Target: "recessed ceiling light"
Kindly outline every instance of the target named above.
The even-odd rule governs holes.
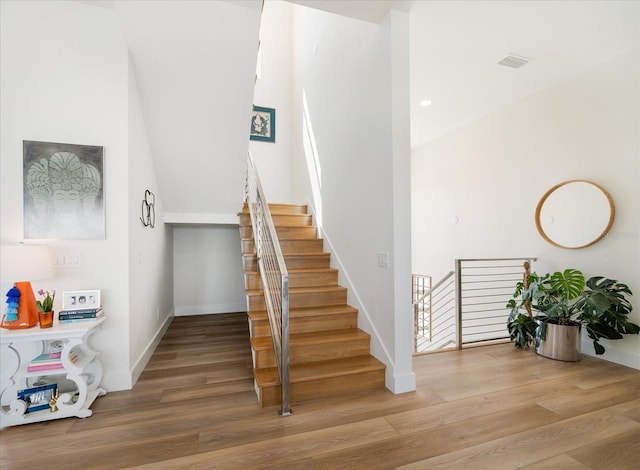
[[[424,107],[429,106],[432,104],[432,100],[430,99],[425,99],[420,102],[420,105]]]

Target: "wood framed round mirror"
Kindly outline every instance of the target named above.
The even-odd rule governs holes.
[[[585,180],[568,180],[554,186],[546,192],[540,200],[536,208],[535,219],[538,231],[545,240],[556,247],[571,249],[577,249],[590,246],[605,237],[613,223],[615,215],[615,206],[610,194],[603,188],[595,183]]]

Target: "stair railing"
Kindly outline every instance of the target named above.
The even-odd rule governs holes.
[[[292,414],[290,406],[289,353],[289,281],[288,274],[272,218],[264,192],[262,188],[254,160],[249,152],[247,162],[247,170],[245,188],[245,200],[249,209],[256,252],[270,327],[282,391],[282,406],[279,412],[280,416],[288,416]]]
[[[422,290],[420,286],[426,283],[420,279],[428,276],[414,275],[413,292],[414,334],[414,352],[424,352],[436,350],[440,350],[456,346],[456,329],[455,280],[455,271],[451,271],[432,286]]]
[[[522,280],[522,265],[524,261],[536,261],[535,257],[523,258],[461,259],[455,260],[455,271],[451,271],[433,286],[414,298],[413,302],[415,331],[414,338],[414,352],[430,352],[451,347],[460,349],[467,346],[508,339],[507,321],[509,313],[506,304],[513,294],[517,282]]]

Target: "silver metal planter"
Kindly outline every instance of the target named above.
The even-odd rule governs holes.
[[[560,325],[551,323],[543,322],[538,328],[536,332],[536,350],[537,354],[556,360],[567,361],[578,361],[581,359],[580,338],[580,333],[581,329],[580,325]]]

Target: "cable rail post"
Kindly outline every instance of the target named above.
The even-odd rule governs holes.
[[[456,302],[456,344],[458,349],[462,349],[462,279],[461,260],[456,258],[455,263],[455,280]]]
[[[249,151],[247,161],[247,169],[245,187],[245,197],[249,210],[256,252],[267,312],[282,391],[282,405],[278,415],[285,417],[293,414],[290,407],[289,340],[289,284],[288,273],[266,197],[262,188],[256,166]]]

